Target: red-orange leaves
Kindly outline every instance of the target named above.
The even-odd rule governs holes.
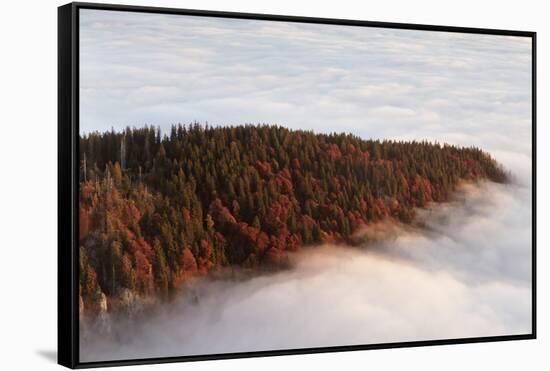
[[[342,156],[342,154],[338,145],[332,143],[328,143],[326,146],[325,150],[327,153],[330,159],[330,160],[334,161],[339,160]]]
[[[282,263],[284,255],[284,252],[278,248],[272,247],[266,253],[264,257],[264,262],[269,265],[275,266],[279,266]]]
[[[144,293],[148,294],[153,290],[154,286],[154,281],[152,269],[152,266],[144,254],[140,251],[136,251],[134,254],[135,265],[136,281],[136,285],[139,290]]]
[[[236,220],[227,207],[225,207],[220,199],[216,198],[210,205],[209,210],[210,213],[214,219],[215,223],[217,223],[221,226],[224,226],[228,224],[232,224],[236,223]]]
[[[88,234],[89,232],[89,224],[90,224],[88,211],[81,207],[80,206],[79,213],[79,240],[83,240]]]
[[[259,160],[257,161],[256,162],[256,168],[257,168],[260,175],[265,178],[269,178],[273,176],[271,165],[271,164],[267,162],[263,162]]]
[[[196,272],[197,270],[197,263],[194,256],[190,249],[186,247],[186,248],[183,249],[180,259],[180,269],[186,274],[192,274]]]
[[[202,239],[200,242],[199,256],[197,260],[198,266],[199,271],[203,274],[208,273],[206,272],[214,267],[214,263],[212,262],[213,250],[211,244],[206,240]]]
[[[168,137],[152,127],[86,134],[80,138],[80,156],[88,165],[80,174],[79,236],[83,254],[89,253],[89,277],[80,277],[83,282],[97,275],[96,287],[83,291],[84,307],[97,289],[109,296],[118,295],[119,288],[128,288],[138,295],[161,294],[174,288],[190,276],[229,266],[253,268],[259,265],[283,265],[289,253],[304,246],[328,243],[353,243],[357,232],[388,217],[408,224],[413,220],[415,208],[447,200],[461,180],[485,179],[506,183],[507,175],[490,155],[477,148],[463,148],[435,143],[369,140],[345,133],[319,134],[311,131],[291,130],[280,126],[252,125],[205,128],[196,123],[190,127],[176,126]],[[119,166],[122,143],[127,156],[124,167]]]

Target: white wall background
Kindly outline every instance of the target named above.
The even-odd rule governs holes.
[[[0,13],[0,85],[2,101],[0,112],[0,228],[3,238],[0,243],[0,368],[7,370],[45,370],[59,368],[56,364],[56,225],[57,149],[56,138],[57,112],[57,6],[64,4],[60,0],[6,1]],[[351,0],[327,1],[272,0],[268,1],[234,0],[229,1],[217,0],[159,1],[119,1],[129,4],[338,18],[538,31],[538,227],[538,313],[538,340],[532,341],[475,344],[262,358],[148,366],[140,366],[139,370],[254,370],[307,369],[328,370],[337,369],[434,370],[497,369],[502,370],[543,369],[543,361],[550,345],[548,313],[548,296],[545,291],[550,279],[547,267],[548,255],[545,248],[550,237],[545,225],[550,209],[545,192],[550,183],[543,164],[550,160],[548,147],[544,145],[549,138],[549,131],[545,124],[545,92],[550,83],[545,67],[549,62],[550,45],[547,40],[550,30],[545,11],[545,2],[529,0],[511,2],[492,0],[437,1],[433,0],[364,2]]]

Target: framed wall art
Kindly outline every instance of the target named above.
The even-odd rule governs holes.
[[[69,367],[87,367],[510,340],[533,339],[536,335],[536,185],[535,176],[536,34],[532,32],[97,4],[72,3],[59,8],[59,183],[58,187],[59,249],[59,363]]]

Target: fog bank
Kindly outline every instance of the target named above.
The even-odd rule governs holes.
[[[321,246],[300,254],[291,270],[238,282],[203,280],[150,318],[132,324],[112,323],[112,336],[90,335],[81,343],[81,361],[92,361],[284,349],[501,335],[522,334],[531,332],[531,190],[519,186],[487,184],[465,186],[457,194],[457,201],[420,211],[416,222],[422,227],[383,225],[365,231],[365,236],[372,240],[374,231],[381,232],[386,238],[364,247]]]

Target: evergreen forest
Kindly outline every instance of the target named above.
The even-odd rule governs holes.
[[[130,292],[140,297],[167,298],[189,279],[229,268],[250,269],[277,269],[287,265],[289,253],[324,244],[350,244],[356,232],[387,218],[404,223],[412,223],[416,210],[429,204],[448,201],[460,182],[484,180],[503,183],[508,181],[508,175],[497,162],[481,149],[420,141],[364,140],[354,135],[341,133],[323,134],[270,125],[250,125],[217,127],[195,124],[173,126],[168,134],[154,127],[128,128],[122,131],[92,132],[79,138],[79,229],[80,263],[79,270],[81,311],[93,315],[105,309],[98,296],[115,306],[122,293]]]

